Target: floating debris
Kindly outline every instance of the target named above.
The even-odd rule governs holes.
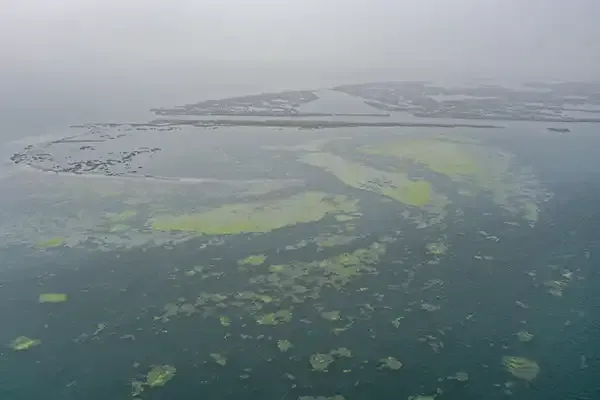
[[[507,370],[509,372],[517,378],[526,380],[531,381],[536,378],[540,371],[540,367],[536,362],[522,357],[506,356],[502,358],[502,363]]]
[[[67,301],[67,295],[63,293],[44,293],[39,295],[38,303],[59,303]]]
[[[10,343],[10,346],[13,350],[18,351],[22,351],[30,349],[30,348],[41,344],[41,340],[37,339],[33,339],[25,336],[19,336]]]
[[[403,365],[400,361],[393,357],[389,356],[390,357],[383,358],[379,360],[380,364],[379,368],[381,369],[385,369],[385,368],[393,370],[397,370],[401,369]]]

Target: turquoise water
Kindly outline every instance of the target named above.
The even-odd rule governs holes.
[[[419,229],[402,213],[410,208],[385,199],[377,193],[351,188],[323,171],[298,162],[289,150],[264,151],[264,146],[289,145],[323,135],[321,131],[284,131],[280,144],[273,137],[229,144],[225,137],[215,146],[242,164],[227,170],[225,161],[211,171],[211,160],[199,160],[194,175],[231,178],[268,175],[274,179],[301,179],[304,184],[253,197],[213,184],[141,188],[135,183],[122,184],[113,196],[91,190],[101,179],[85,181],[22,172],[2,181],[1,215],[4,240],[0,251],[1,343],[8,344],[21,334],[42,341],[24,352],[5,347],[0,356],[0,397],[10,399],[131,399],[131,380],[142,380],[153,365],[173,365],[177,371],[163,387],[146,387],[140,399],[234,398],[279,399],[341,395],[348,399],[403,399],[420,395],[448,399],[593,399],[598,392],[600,321],[595,310],[600,301],[598,266],[600,243],[598,199],[600,195],[600,163],[595,154],[600,140],[591,127],[581,126],[568,135],[542,134],[526,125],[478,136],[485,144],[515,154],[520,164],[530,167],[552,197],[541,205],[539,220],[533,227],[510,216],[487,196],[460,197],[451,181],[427,175],[451,200],[444,222]],[[64,226],[79,238],[100,214],[135,208],[131,227],[142,226],[155,213],[280,196],[308,189],[357,198],[362,216],[347,224],[329,216],[320,221],[283,228],[267,234],[245,234],[210,242],[206,237],[172,241],[143,241],[130,232],[121,237],[128,245],[97,248],[90,238],[52,249],[35,249],[35,232],[64,234]],[[318,261],[374,245],[387,250],[365,266],[366,272],[338,287],[318,281],[325,276],[315,268],[301,281],[314,296],[296,296],[264,281],[274,265]],[[503,356],[522,356],[538,362],[541,373],[531,382],[514,377],[501,365]],[[203,293],[224,294],[228,298],[197,305],[193,313],[162,319],[164,305],[192,303]],[[352,358],[336,358],[325,373],[312,370],[309,356],[342,347],[351,350]],[[329,144],[328,151],[346,155],[356,146],[381,138],[343,133],[351,138]],[[291,308],[293,316],[290,322],[274,326],[256,324],[258,315]],[[319,235],[337,233],[355,238],[350,244],[320,248],[313,239]],[[236,305],[236,294],[246,290],[274,297],[258,311],[255,302]],[[68,301],[58,304],[38,304],[39,293],[68,293]],[[251,254],[266,254],[266,264],[243,268],[237,261]],[[449,247],[447,253],[438,256],[427,253],[426,244],[441,240]],[[393,356],[404,364],[398,371],[380,368],[380,359]],[[566,282],[560,297],[549,294],[546,281]],[[324,320],[320,311],[340,311],[340,320]],[[534,335],[532,342],[520,342],[515,333],[526,330]],[[277,340],[288,340],[295,346],[283,353],[277,347]],[[227,365],[217,365],[210,353],[227,356]],[[459,371],[468,373],[468,381],[452,379]],[[431,312],[422,309],[423,303],[440,308]],[[225,316],[232,322],[225,327],[218,317]],[[167,171],[180,172],[173,160]],[[490,240],[481,231],[497,236],[500,241]],[[189,157],[185,169],[193,170]]]

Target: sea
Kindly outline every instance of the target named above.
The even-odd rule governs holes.
[[[598,124],[570,124],[568,133],[549,132],[545,123],[499,122],[505,128],[494,130],[427,128],[351,128],[306,130],[286,128],[191,128],[173,132],[138,131],[129,127],[105,128],[100,134],[118,137],[111,149],[163,146],[171,155],[149,160],[143,167],[160,179],[48,173],[12,163],[9,156],[31,144],[37,145],[68,136],[88,134],[69,125],[91,122],[130,122],[151,120],[146,101],[138,110],[107,108],[100,114],[32,111],[2,128],[0,184],[0,398],[13,400],[46,399],[289,399],[311,398],[447,400],[497,399],[600,400],[600,168]],[[438,138],[456,134],[514,158],[515,168],[525,168],[545,191],[535,223],[515,217],[485,194],[462,197],[450,181],[435,176],[450,204],[440,223],[418,224],[411,217],[422,214],[377,192],[349,186],[326,171],[299,161],[299,154],[323,145],[331,153],[350,156],[361,146],[409,136]],[[162,215],[190,215],[234,203],[243,219],[243,204],[259,204],[311,190],[358,201],[358,211],[349,222],[330,215],[261,232],[232,235],[187,235],[180,232],[152,232],[152,219]],[[363,250],[358,272],[341,282],[332,282],[322,262],[351,258]],[[527,360],[526,372],[511,371],[506,360]],[[290,271],[295,287],[277,281],[276,271]],[[44,293],[66,294],[60,301],[43,302]],[[432,254],[427,245],[443,242],[444,252]],[[263,318],[283,310],[286,314],[272,324]],[[16,348],[17,338],[32,340],[26,348]],[[243,262],[251,255],[262,255],[262,263]],[[320,243],[331,236],[342,240],[332,246]],[[401,368],[391,368],[390,360],[400,361]],[[232,95],[236,88],[228,88],[221,96]],[[255,88],[237,88],[240,95]],[[329,360],[324,367],[317,359]],[[217,88],[209,96],[219,97]],[[392,172],[396,166],[381,167]]]

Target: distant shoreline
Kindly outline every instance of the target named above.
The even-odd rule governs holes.
[[[493,129],[504,128],[504,126],[483,124],[443,123],[397,122],[366,122],[311,120],[230,120],[222,119],[198,120],[158,119],[147,123],[94,123],[82,125],[74,125],[73,128],[83,128],[96,126],[109,127],[132,126],[132,127],[159,128],[179,126],[212,127],[236,126],[239,127],[271,127],[313,129],[353,127],[427,127],[450,128],[472,128]]]

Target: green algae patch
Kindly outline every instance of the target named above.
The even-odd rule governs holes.
[[[120,213],[112,214],[108,214],[107,219],[110,221],[115,223],[119,222],[123,222],[133,218],[137,216],[137,211],[135,210],[127,210]]]
[[[25,336],[19,336],[11,342],[9,346],[14,350],[17,351],[24,351],[41,344],[41,340],[37,339],[33,339]]]
[[[328,236],[323,235],[316,238],[315,241],[318,246],[323,248],[348,245],[358,238],[356,236],[334,235],[326,235]]]
[[[432,212],[439,212],[448,202],[447,198],[434,191],[432,186],[429,182],[422,180],[411,180],[405,172],[399,171],[386,171],[380,170],[354,162],[346,160],[339,156],[329,153],[312,153],[301,157],[300,161],[321,169],[333,175],[345,184],[350,187],[373,192],[397,201],[409,206],[423,207]]]
[[[344,347],[340,347],[331,351],[330,354],[334,357],[352,358],[352,354],[350,350],[349,349]]]
[[[231,321],[229,317],[225,316],[222,316],[218,319],[220,320],[220,324],[225,327],[229,327],[231,325]]]
[[[422,207],[426,205],[430,202],[432,193],[432,187],[430,183],[426,181],[421,180],[419,181],[410,181],[403,184],[402,186],[390,188],[385,188],[381,191],[384,195],[398,201],[411,206]]]
[[[466,177],[475,176],[481,172],[480,162],[464,149],[467,145],[455,143],[443,140],[404,140],[376,146],[368,146],[361,149],[364,153],[375,155],[382,155],[408,159],[425,165],[430,169],[438,173],[446,175],[453,178],[458,177]]]
[[[39,295],[38,302],[41,303],[59,303],[66,302],[68,297],[67,294],[61,293],[44,293]]]
[[[339,222],[346,222],[354,220],[358,218],[359,217],[355,215],[339,214],[340,215],[335,215],[335,219]]]
[[[509,372],[514,376],[520,379],[531,381],[535,379],[540,372],[540,368],[537,362],[531,360],[523,357],[506,356],[502,358],[502,363],[505,368]]]
[[[175,376],[176,370],[175,366],[169,365],[154,365],[151,369],[146,376],[146,385],[150,387],[159,387],[163,386]]]
[[[446,253],[448,249],[448,246],[443,243],[429,243],[426,245],[426,249],[429,254],[436,255],[442,255]]]
[[[309,360],[312,367],[313,371],[323,372],[327,372],[330,365],[334,362],[336,358],[351,358],[352,354],[350,349],[343,347],[331,350],[329,353],[316,353],[312,355]]]
[[[109,231],[112,233],[118,233],[125,232],[131,229],[131,226],[125,224],[119,223],[110,226]]]
[[[311,355],[309,361],[312,367],[313,371],[323,372],[327,372],[330,364],[334,362],[334,357],[330,354],[320,353],[316,353]]]
[[[513,214],[533,224],[538,220],[540,210],[539,204],[547,199],[550,195],[532,172],[530,168],[519,166],[515,156],[504,152],[497,148],[484,146],[474,142],[464,142],[453,140],[431,138],[433,139],[403,140],[383,143],[373,146],[364,146],[360,149],[363,154],[392,157],[398,159],[403,163],[411,163],[443,176],[465,187],[458,191],[462,194],[469,195],[484,192],[491,194],[494,202]]]
[[[380,364],[379,368],[382,369],[398,370],[402,368],[403,364],[400,361],[393,357],[390,356],[379,360]]]
[[[228,360],[227,357],[222,354],[218,353],[211,353],[210,356],[218,365],[224,366],[226,365]]]
[[[321,312],[321,317],[327,320],[334,321],[336,321],[340,319],[340,311],[336,310],[332,311],[329,311]]]
[[[153,365],[143,381],[138,380],[134,380],[131,382],[132,390],[132,397],[140,396],[144,391],[147,386],[151,388],[164,386],[175,376],[176,370],[175,366],[170,365]]]
[[[38,242],[35,247],[42,248],[53,248],[62,246],[65,242],[65,238],[61,237],[55,237],[44,241]]]
[[[420,305],[420,307],[421,309],[428,312],[432,312],[439,311],[441,308],[441,306],[428,303],[425,302]]]
[[[278,340],[277,342],[277,346],[280,351],[282,352],[286,352],[292,348],[293,346],[291,342],[287,340]]]
[[[291,310],[283,309],[285,310],[278,310],[277,312],[265,314],[261,316],[256,320],[259,325],[277,325],[290,322],[292,318],[292,314]]]
[[[230,235],[244,233],[265,233],[288,226],[304,223],[319,221],[329,214],[350,213],[357,211],[357,201],[342,195],[333,196],[320,192],[306,192],[286,198],[270,201],[224,205],[208,211],[186,215],[172,216],[166,215],[158,216],[151,220],[151,225],[154,230],[163,231],[178,231],[209,235]]]
[[[468,373],[463,371],[459,371],[453,376],[448,376],[447,379],[451,380],[455,380],[461,382],[465,382],[469,380],[469,375]]]
[[[257,255],[251,255],[243,259],[238,261],[238,264],[241,265],[260,266],[266,261],[267,257],[267,256],[263,254],[259,254]]]

